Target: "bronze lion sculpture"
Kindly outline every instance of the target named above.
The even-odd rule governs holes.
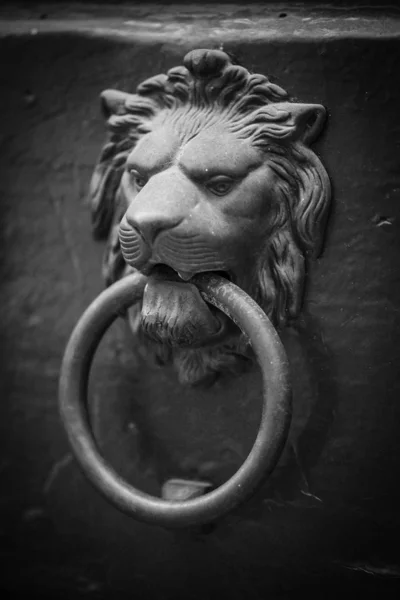
[[[130,327],[161,363],[173,363],[181,382],[193,385],[212,381],[225,370],[237,371],[252,360],[251,350],[240,331],[221,312],[205,303],[191,279],[196,274],[207,271],[222,273],[254,298],[277,327],[283,327],[298,316],[303,296],[307,259],[320,253],[330,201],[330,183],[323,165],[309,147],[323,127],[326,111],[322,105],[293,103],[286,92],[263,75],[251,73],[220,50],[195,50],[186,55],[183,65],[142,82],[133,94],[108,89],[101,94],[102,107],[111,136],[102,150],[92,178],[89,195],[94,237],[108,239],[103,266],[107,286],[136,268],[149,277],[142,303],[132,308],[129,315]]]

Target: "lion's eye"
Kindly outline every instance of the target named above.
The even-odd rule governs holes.
[[[213,193],[220,196],[226,195],[232,188],[234,184],[234,180],[226,176],[218,176],[206,183],[206,187]]]
[[[131,180],[135,183],[138,188],[142,188],[146,185],[147,181],[147,178],[139,173],[137,170],[131,168],[131,169],[128,170]]]

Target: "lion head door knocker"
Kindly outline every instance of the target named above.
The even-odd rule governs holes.
[[[74,452],[89,478],[116,506],[139,519],[164,525],[181,526],[213,520],[244,501],[273,469],[283,449],[290,420],[290,391],[287,357],[274,327],[283,327],[298,316],[301,307],[307,260],[320,252],[330,200],[330,183],[323,165],[309,147],[322,130],[326,110],[320,105],[291,102],[287,93],[264,76],[233,63],[226,53],[215,50],[195,50],[186,55],[183,65],[141,83],[134,94],[107,89],[100,97],[110,133],[94,172],[89,195],[94,236],[108,241],[102,270],[108,287],[86,311],[72,334],[64,359],[60,387],[62,413]],[[264,387],[264,407],[259,433],[251,452],[235,476],[216,490],[197,498],[173,503],[149,496],[124,483],[101,458],[93,440],[86,414],[87,381],[91,358],[100,339],[122,308],[128,311],[130,325],[138,343],[143,344],[161,361],[173,364],[183,385],[210,384],[219,374],[237,370],[254,359],[261,364]]]

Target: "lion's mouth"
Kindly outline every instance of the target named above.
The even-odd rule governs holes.
[[[190,283],[194,276],[201,274],[206,272],[222,276],[229,281],[233,281],[234,278],[232,272],[225,270],[200,271],[192,272],[178,271],[168,265],[162,263],[158,263],[153,265],[147,269],[145,274],[149,277],[154,277],[158,279],[188,283]]]
[[[199,273],[182,273],[163,263],[157,263],[147,271],[148,281],[144,292],[141,315],[142,329],[146,335],[156,341],[173,346],[195,346],[219,343],[229,332],[230,321],[221,311],[205,302],[196,286],[192,281],[193,277]],[[224,271],[212,271],[229,279],[229,273]]]

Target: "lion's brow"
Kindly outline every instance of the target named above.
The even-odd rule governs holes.
[[[152,175],[168,168],[173,164],[175,157],[177,148],[179,147],[179,139],[175,136],[171,136],[170,132],[160,131],[156,131],[152,132],[141,140],[128,157],[127,162],[128,167],[136,168],[139,171],[148,175]]]
[[[154,147],[149,147],[151,148],[136,149],[131,153],[127,160],[127,167],[135,169],[144,174],[153,175],[170,167],[174,162],[174,156],[166,152],[154,152]]]
[[[243,174],[238,174],[237,170],[230,168],[227,166],[220,166],[213,164],[204,167],[200,166],[196,167],[192,166],[187,168],[184,163],[179,162],[178,165],[181,170],[190,178],[196,181],[205,181],[214,177],[217,175],[226,175],[234,179],[240,179]]]
[[[151,176],[168,169],[170,167],[174,164],[173,159],[169,159],[165,161],[161,161],[157,164],[150,165],[145,161],[141,160],[141,156],[140,158],[131,159],[127,161],[127,167],[137,170],[139,173]]]
[[[205,181],[217,175],[225,175],[235,179],[241,179],[260,166],[261,162],[260,157],[256,155],[251,159],[244,161],[236,161],[218,160],[218,156],[212,160],[207,157],[199,157],[195,163],[191,161],[186,162],[184,156],[178,157],[177,163],[180,169],[189,177],[194,180],[201,181]]]

